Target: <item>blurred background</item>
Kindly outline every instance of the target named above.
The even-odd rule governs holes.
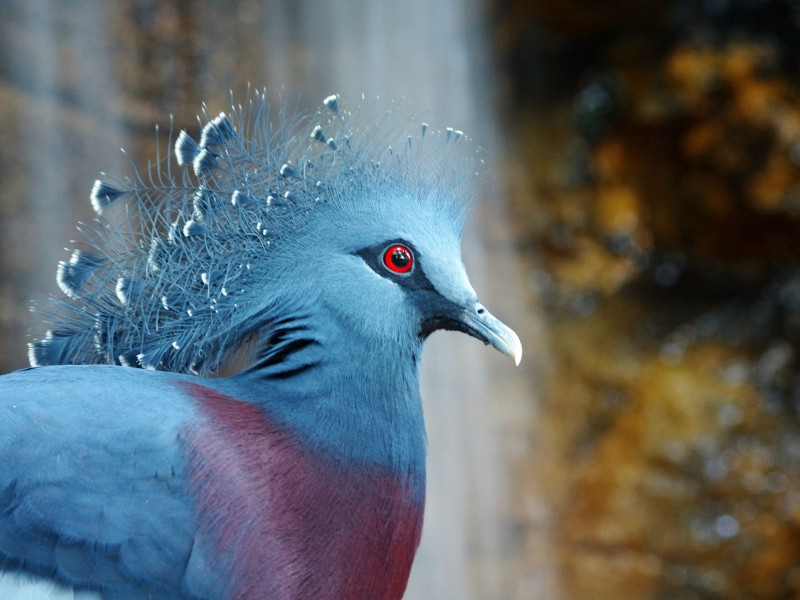
[[[436,128],[457,127],[490,151],[494,182],[465,231],[464,258],[483,303],[521,335],[526,354],[517,370],[505,358],[458,334],[437,333],[425,348],[423,390],[430,442],[429,497],[423,541],[406,598],[413,600],[800,600],[800,63],[800,0],[231,0],[0,0],[0,373],[26,366],[26,341],[44,328],[29,306],[56,293],[55,269],[79,222],[95,219],[87,196],[100,171],[122,176],[156,158],[155,124],[161,125],[161,156],[170,123],[195,135],[202,101],[214,112],[244,98],[248,82],[313,111],[332,92],[351,108],[364,95],[398,99]]]

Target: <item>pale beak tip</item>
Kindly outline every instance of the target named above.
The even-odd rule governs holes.
[[[522,357],[523,351],[522,345],[520,340],[518,336],[514,332],[512,347],[512,357],[515,362],[515,366],[519,366]]]
[[[501,343],[495,345],[496,348],[514,360],[516,367],[520,364],[523,352],[522,344],[517,334],[511,329],[504,325],[500,324],[502,328]]]

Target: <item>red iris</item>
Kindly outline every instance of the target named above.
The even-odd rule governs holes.
[[[413,255],[409,249],[401,245],[395,245],[390,247],[385,251],[383,259],[385,265],[390,271],[401,274],[405,274],[410,272],[413,266]]]

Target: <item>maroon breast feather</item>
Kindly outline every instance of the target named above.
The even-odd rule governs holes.
[[[190,488],[197,506],[198,525],[204,538],[212,540],[220,575],[226,582],[230,600],[401,600],[421,534],[424,503],[407,482],[384,468],[349,465],[343,457],[320,456],[309,451],[295,436],[272,423],[258,406],[226,396],[199,384],[189,383],[184,388],[200,404],[201,416],[185,430]]]

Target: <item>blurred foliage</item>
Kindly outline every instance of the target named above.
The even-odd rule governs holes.
[[[536,447],[532,449],[528,469],[545,470],[544,485],[555,523],[554,541],[566,599],[800,599],[800,104],[800,3],[782,0],[618,1],[569,0],[565,2],[511,0],[497,4],[495,35],[509,70],[508,99],[515,108],[505,127],[515,142],[507,164],[520,238],[537,256],[529,282],[551,322],[546,332],[552,361]],[[528,517],[520,512],[521,532]]]

